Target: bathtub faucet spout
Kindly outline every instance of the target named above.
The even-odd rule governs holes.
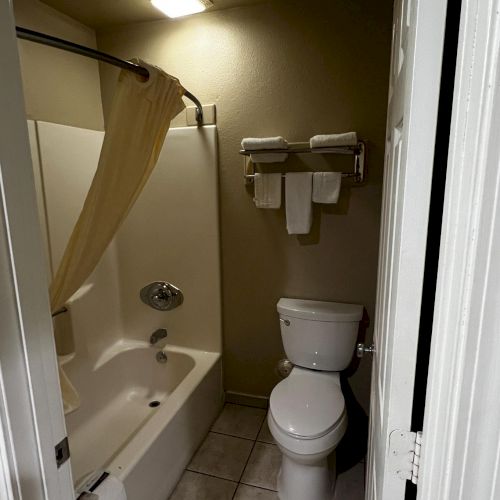
[[[167,337],[167,330],[165,329],[158,329],[150,335],[150,343],[151,345],[155,345],[158,341],[166,337]]]

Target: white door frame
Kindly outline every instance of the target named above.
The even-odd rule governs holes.
[[[430,361],[418,495],[419,500],[492,500],[500,498],[500,63],[500,0],[463,0],[462,8],[443,222]]]
[[[68,500],[74,497],[69,460],[58,469],[56,463],[54,446],[66,436],[65,425],[57,371],[57,365],[48,297],[46,264],[43,255],[25,113],[14,20],[9,0],[0,0],[0,239],[0,313],[1,323],[0,346],[0,495],[1,499],[52,500]]]

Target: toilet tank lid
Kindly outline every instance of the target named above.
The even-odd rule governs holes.
[[[280,314],[292,317],[317,321],[329,321],[344,322],[361,321],[363,313],[363,305],[310,300],[286,298],[281,298],[277,304],[277,309]]]

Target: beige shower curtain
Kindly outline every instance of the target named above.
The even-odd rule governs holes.
[[[51,312],[58,311],[81,286],[95,268],[104,252],[139,195],[155,166],[171,121],[184,107],[181,97],[185,91],[178,80],[159,69],[137,59],[135,62],[148,69],[150,78],[146,81],[136,74],[126,70],[121,71],[107,124],[105,136],[97,169],[82,210],[68,242],[60,264],[50,287]],[[65,414],[75,409],[80,405],[77,392],[60,366],[59,371]]]

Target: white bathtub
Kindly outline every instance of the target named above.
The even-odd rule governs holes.
[[[158,350],[143,342],[121,341],[106,351],[92,369],[71,363],[66,366],[68,374],[79,390],[82,400],[81,408],[66,417],[75,485],[89,473],[98,469],[104,469],[122,479],[126,489],[128,500],[165,500],[174,488],[190,458],[203,439],[222,406],[221,354],[171,346],[164,347],[169,360],[163,365],[154,359]],[[153,401],[161,403],[156,407],[148,406]]]

